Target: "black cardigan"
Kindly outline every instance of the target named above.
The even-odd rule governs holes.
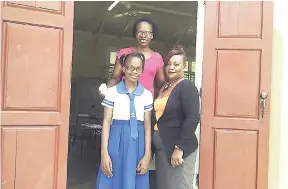
[[[169,96],[166,106],[162,115],[157,122],[158,129],[169,161],[176,145],[183,150],[183,157],[184,159],[196,150],[198,146],[198,141],[195,134],[196,129],[200,119],[199,100],[199,95],[198,91],[196,87],[191,81],[187,80],[183,80],[176,85]]]

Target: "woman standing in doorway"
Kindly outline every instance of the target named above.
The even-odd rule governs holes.
[[[195,133],[198,124],[200,119],[199,108],[199,97],[198,90],[192,82],[184,79],[184,70],[186,62],[186,55],[182,47],[178,46],[170,51],[168,55],[164,70],[167,77],[168,81],[159,91],[159,95],[155,101],[154,106],[157,122],[154,127],[153,142],[155,148],[156,160],[156,171],[157,189],[193,189],[193,176],[195,160],[196,160],[195,152],[198,146],[198,142]]]
[[[122,67],[120,63],[119,58],[124,54],[128,54],[134,52],[143,53],[146,59],[145,68],[143,74],[140,76],[139,81],[143,86],[144,88],[148,90],[154,95],[154,81],[155,79],[156,88],[161,88],[165,80],[164,76],[163,65],[163,60],[160,54],[154,51],[149,47],[152,40],[156,38],[157,34],[157,27],[155,23],[151,19],[147,18],[141,18],[136,21],[133,26],[133,36],[136,39],[137,43],[136,47],[122,48],[117,54],[113,75],[111,80],[109,80],[107,84],[102,84],[99,88],[100,94],[104,97],[107,90],[107,88],[111,87],[115,85],[121,81],[123,77]]]
[[[122,70],[125,75],[125,79],[109,89],[102,103],[104,107],[104,115],[101,144],[101,165],[97,179],[97,189],[149,189],[149,175],[148,171],[151,155],[151,112],[153,105],[153,99],[152,94],[141,85],[138,80],[144,69],[145,58],[143,54],[134,52],[130,54],[121,56],[120,61],[122,64]]]

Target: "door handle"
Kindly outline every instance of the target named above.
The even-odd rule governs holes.
[[[268,93],[266,91],[262,91],[260,94],[260,102],[261,106],[260,104],[261,111],[260,109],[262,120],[264,117],[265,112],[266,114],[266,100],[268,97]]]

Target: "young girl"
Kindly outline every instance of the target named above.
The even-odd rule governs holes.
[[[153,101],[152,94],[141,85],[138,81],[139,76],[142,74],[145,62],[145,56],[141,53],[134,52],[130,54],[121,56],[120,61],[122,65],[122,70],[125,75],[125,80],[123,80],[115,86],[109,88],[105,97],[102,103],[104,107],[104,116],[102,134],[101,159],[101,167],[100,167],[97,179],[97,189],[149,189],[149,176],[148,171],[151,154],[151,113]]]

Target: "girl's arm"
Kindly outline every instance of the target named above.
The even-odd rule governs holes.
[[[145,139],[145,152],[143,158],[139,161],[137,166],[136,169],[138,175],[142,175],[145,174],[148,170],[149,169],[149,165],[151,157],[151,111],[145,111],[144,116],[144,121]]]
[[[113,108],[108,107],[104,107],[104,116],[102,125],[102,129],[101,144],[101,154],[104,155],[108,154],[108,143],[110,131],[110,129],[112,117]]]
[[[104,113],[102,127],[101,146],[101,166],[103,173],[109,177],[111,177],[113,176],[112,171],[112,163],[111,159],[109,155],[108,148],[108,144],[110,132],[111,122],[113,114],[114,102],[116,97],[115,90],[117,88],[114,87],[110,88],[109,88],[106,95],[101,104],[104,106]]]
[[[144,121],[145,137],[145,156],[151,157],[151,111],[146,111],[144,115]]]
[[[108,143],[110,131],[110,127],[111,123],[113,109],[109,107],[104,107],[104,117],[102,126],[101,149],[101,166],[103,173],[109,177],[112,177],[113,175],[112,170],[113,170],[112,166],[112,162],[108,152]]]

